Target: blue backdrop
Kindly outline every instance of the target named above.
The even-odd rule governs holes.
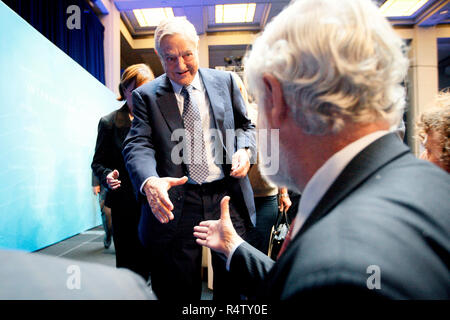
[[[43,36],[9,8],[0,1],[0,182],[0,248],[21,249],[31,251],[42,248],[90,228],[101,224],[98,202],[92,192],[90,165],[94,151],[99,118],[119,107],[114,94],[72,59]]]

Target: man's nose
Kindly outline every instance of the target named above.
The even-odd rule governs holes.
[[[184,71],[186,69],[186,65],[182,56],[179,56],[177,59],[177,66],[179,70]]]

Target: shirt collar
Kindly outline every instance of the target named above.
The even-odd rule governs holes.
[[[193,80],[190,84],[195,90],[202,90],[202,86],[199,73],[198,70]],[[170,81],[172,85],[173,89],[175,93],[180,94],[183,87],[183,85],[181,85],[173,81],[169,78]]]
[[[292,237],[294,237],[313,210],[329,188],[352,159],[360,152],[377,139],[389,133],[389,131],[381,130],[369,134],[359,139],[348,145],[336,153],[324,163],[308,182],[301,196],[298,212],[294,222],[294,226],[292,232]]]

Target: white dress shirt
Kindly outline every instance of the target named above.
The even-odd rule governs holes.
[[[380,130],[367,135],[357,140],[343,148],[332,156],[319,168],[308,182],[301,196],[298,211],[296,217],[292,223],[293,224],[292,228],[291,239],[297,234],[320,200],[336,179],[353,158],[364,149],[376,140],[389,133],[389,131]],[[232,250],[227,260],[226,268],[229,269],[231,258],[238,246],[245,241],[240,241]]]

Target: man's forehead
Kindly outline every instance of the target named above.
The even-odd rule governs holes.
[[[161,45],[166,44],[178,44],[186,46],[191,46],[196,47],[196,45],[195,41],[183,34],[179,33],[174,33],[172,34],[168,34],[161,38],[160,43],[161,41]]]

